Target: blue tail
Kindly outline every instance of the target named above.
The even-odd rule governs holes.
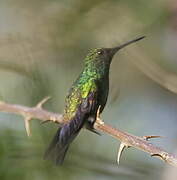
[[[56,165],[62,165],[63,162],[68,149],[70,144],[78,134],[83,125],[84,124],[83,119],[77,118],[76,117],[68,123],[59,128],[54,137],[51,143],[46,151],[44,155],[44,159],[49,159],[49,158],[55,161]]]

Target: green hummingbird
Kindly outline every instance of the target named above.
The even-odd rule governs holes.
[[[138,41],[144,38],[146,36],[143,36],[127,42],[119,46],[112,48],[98,48],[91,50],[88,54],[85,59],[85,64],[83,70],[77,79],[73,84],[66,98],[66,103],[63,116],[64,123],[58,130],[55,135],[51,143],[45,153],[44,158],[52,158],[56,164],[61,165],[63,162],[67,151],[71,143],[75,138],[78,134],[82,127],[84,126],[91,131],[98,133],[94,129],[93,125],[96,119],[98,108],[100,108],[99,112],[102,113],[107,101],[109,89],[109,71],[111,62],[114,55],[121,49],[130,44]]]

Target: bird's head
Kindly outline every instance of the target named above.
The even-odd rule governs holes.
[[[113,48],[96,48],[90,51],[86,57],[85,60],[86,64],[91,63],[97,64],[98,66],[102,64],[109,65],[111,62],[114,55],[121,49],[127,46],[144,38],[146,36],[142,36],[142,37],[137,38],[133,40],[127,42],[123,44]]]

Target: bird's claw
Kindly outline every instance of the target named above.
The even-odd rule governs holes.
[[[100,105],[97,110],[97,114],[96,115],[97,119],[100,119],[100,111],[101,105]]]
[[[103,120],[100,118],[100,110],[101,106],[99,106],[97,110],[96,118],[96,122],[99,124],[104,124]]]

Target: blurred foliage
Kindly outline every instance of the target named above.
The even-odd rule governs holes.
[[[129,132],[139,135],[160,134],[168,137],[168,140],[154,141],[169,150],[176,148],[177,124],[176,117],[177,99],[176,95],[162,88],[142,72],[148,67],[142,65],[141,73],[132,62],[137,60],[135,54],[140,54],[142,62],[150,63],[148,59],[153,61],[161,68],[168,70],[169,74],[177,72],[176,47],[175,41],[177,37],[175,26],[175,1],[169,1],[161,0],[157,1],[127,0],[92,0],[88,1],[74,0],[33,0],[29,1],[21,0],[0,0],[0,80],[1,84],[0,89],[1,99],[8,102],[33,106],[46,96],[53,97],[45,106],[46,109],[56,112],[62,112],[64,105],[64,99],[71,84],[83,67],[83,58],[91,47],[110,47],[140,35],[146,35],[147,39],[134,46],[133,53],[128,48],[122,51],[115,57],[111,67],[110,82],[110,95],[108,104],[103,116],[104,120]],[[57,128],[54,124],[41,125],[37,120],[32,123],[32,137],[27,139],[21,118],[16,116],[0,113],[0,121],[1,125],[0,138],[0,179],[46,180],[51,179],[71,180],[80,179],[119,179],[123,180],[144,179],[165,179],[165,165],[141,152],[131,149],[125,152],[121,160],[121,166],[116,165],[116,157],[118,142],[109,137],[103,135],[99,137],[87,131],[83,130],[73,144],[62,167],[56,167],[52,162],[44,161],[42,157],[45,150]],[[160,172],[164,169],[164,174]]]

